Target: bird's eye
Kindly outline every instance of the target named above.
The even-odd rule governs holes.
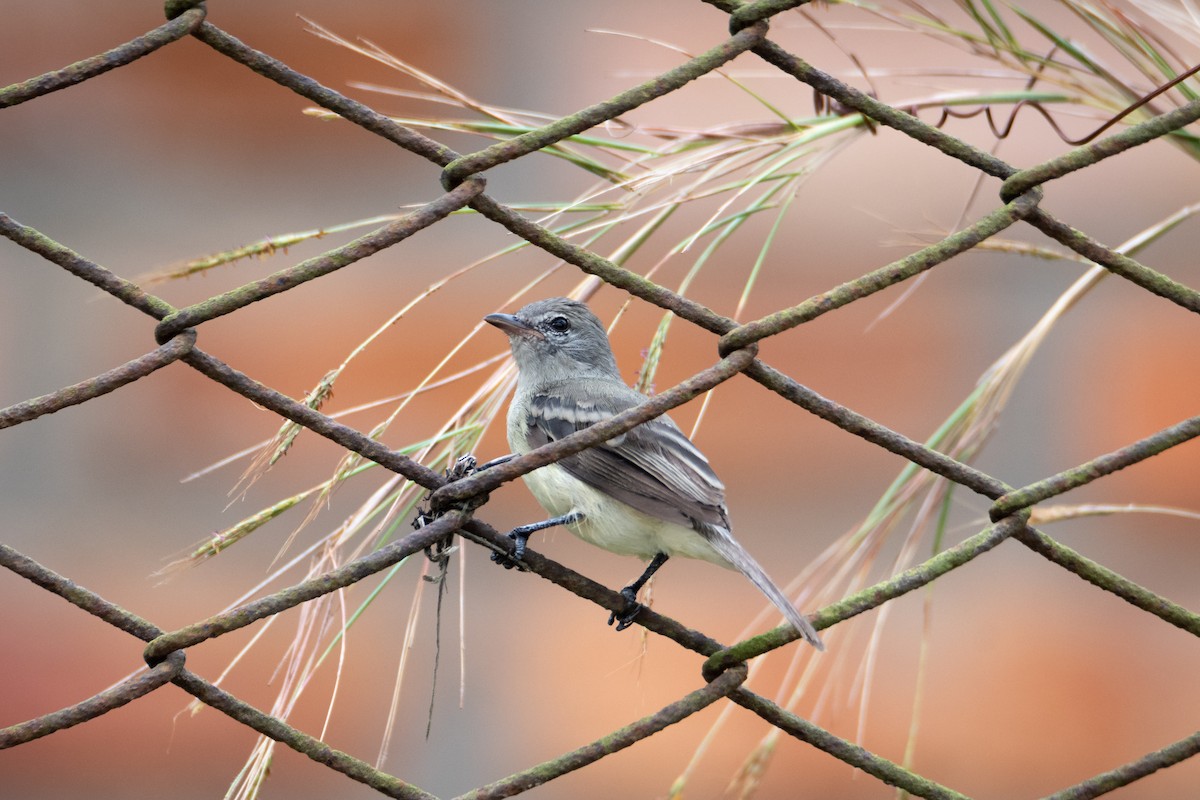
[[[563,316],[556,316],[548,321],[547,326],[553,331],[557,333],[566,333],[570,328],[570,324],[567,318]]]

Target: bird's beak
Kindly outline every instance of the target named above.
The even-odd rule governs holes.
[[[546,338],[539,330],[515,315],[497,313],[488,315],[484,319],[484,321],[500,329],[511,337],[516,336],[531,339],[542,339]]]

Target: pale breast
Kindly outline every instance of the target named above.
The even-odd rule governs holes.
[[[620,501],[616,500],[575,478],[557,465],[548,465],[522,477],[534,496],[551,517],[564,515],[574,512],[583,514],[583,520],[566,526],[573,534],[590,543],[614,553],[648,559],[663,551],[666,555],[701,559],[726,567],[731,566],[697,531],[647,515]]]
[[[668,555],[700,559],[730,568],[730,564],[694,529],[647,515],[621,501],[614,499],[571,475],[559,465],[551,464],[527,474],[522,478],[531,492],[551,518],[577,512],[584,516],[580,522],[566,526],[572,533],[585,541],[615,553],[649,559],[662,552]],[[515,453],[524,454],[531,449],[526,438],[526,422],[524,413],[515,413],[515,403],[510,407],[507,422],[507,433],[510,446]]]

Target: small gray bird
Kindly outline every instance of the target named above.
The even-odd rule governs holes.
[[[516,528],[509,535],[517,544],[511,557],[494,554],[492,558],[510,567],[523,555],[528,537],[534,532],[562,524],[581,539],[615,553],[649,559],[645,572],[621,592],[628,602],[626,613],[609,617],[619,631],[631,625],[638,611],[637,592],[671,555],[699,558],[738,571],[751,580],[809,643],[823,650],[821,638],[750,554],[731,535],[722,485],[705,457],[665,414],[642,424],[624,434],[525,475],[523,480],[552,519]],[[645,402],[646,397],[623,382],[603,326],[585,304],[565,298],[553,298],[529,304],[514,314],[490,314],[484,320],[507,333],[520,375],[506,421],[509,444],[518,456]]]

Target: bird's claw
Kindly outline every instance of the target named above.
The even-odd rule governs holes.
[[[642,604],[637,604],[631,609],[626,609],[619,617],[615,611],[610,613],[608,623],[611,627],[615,623],[615,630],[620,631],[624,630],[633,625],[636,617],[642,608]]]
[[[516,568],[525,572],[525,568],[520,562],[525,550],[525,540],[519,537],[515,531],[508,534],[508,538],[515,542],[515,546],[511,552],[493,552],[490,557],[493,562],[501,565],[506,569],[511,569]]]
[[[507,569],[519,568],[520,564],[509,553],[493,552],[491,555],[491,560]]]
[[[626,602],[626,608],[619,614],[615,611],[611,611],[608,621],[609,626],[615,625],[615,631],[621,631],[631,627],[643,607],[636,599],[636,594],[630,587],[626,587],[619,592]]]

